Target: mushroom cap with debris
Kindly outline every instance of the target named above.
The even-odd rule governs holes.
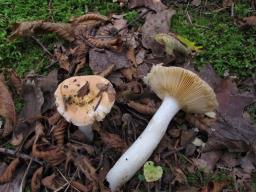
[[[212,88],[203,80],[199,76],[192,72],[186,69],[179,67],[166,67],[159,65],[155,65],[147,75],[144,79],[144,82],[149,85],[154,92],[162,99],[167,96],[174,98],[178,103],[180,105],[181,109],[187,112],[198,113],[203,113],[215,110],[219,106],[217,101],[216,96]]]
[[[110,111],[115,101],[115,91],[112,85],[108,80],[103,77],[96,75],[89,75],[87,76],[75,76],[67,79],[60,83],[55,93],[56,104],[58,112],[69,122],[77,126],[85,126],[93,124],[96,121],[102,121],[105,117]]]

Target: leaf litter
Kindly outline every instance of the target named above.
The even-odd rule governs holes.
[[[103,16],[96,13],[89,13],[82,16],[72,18],[66,23],[54,23],[40,20],[14,24],[10,39],[35,35],[42,32],[55,33],[68,43],[56,43],[53,54],[57,70],[51,70],[47,76],[30,73],[22,79],[12,70],[9,74],[11,86],[15,89],[14,93],[24,99],[24,105],[16,120],[15,110],[11,94],[4,82],[0,80],[0,100],[1,136],[6,143],[14,145],[15,153],[11,153],[6,150],[2,150],[3,161],[0,165],[5,167],[0,182],[5,184],[0,186],[3,190],[7,184],[21,186],[17,178],[23,178],[19,171],[25,167],[18,167],[20,161],[28,163],[29,158],[34,168],[29,168],[29,174],[26,185],[31,185],[32,191],[38,191],[44,187],[49,190],[82,191],[109,191],[108,186],[103,184],[107,172],[125,150],[135,141],[159,106],[161,102],[142,81],[143,77],[148,73],[154,64],[162,63],[168,66],[176,63],[182,57],[178,52],[188,55],[193,52],[192,57],[185,58],[190,61],[194,54],[200,54],[201,47],[177,34],[171,33],[170,28],[171,17],[175,14],[175,10],[155,0],[129,1],[128,8],[133,9],[143,7],[150,10],[140,16],[145,21],[141,28],[131,27],[122,15]],[[224,166],[234,178],[235,185],[241,185],[250,188],[251,182],[251,175],[255,169],[256,164],[255,160],[256,150],[255,144],[256,130],[252,123],[244,116],[245,108],[256,100],[254,94],[238,89],[239,84],[230,78],[223,79],[217,76],[210,65],[206,65],[197,73],[215,89],[219,105],[216,116],[201,114],[186,114],[179,112],[175,117],[162,141],[150,159],[161,167],[151,167],[149,171],[144,172],[147,181],[155,181],[161,178],[158,182],[153,182],[147,185],[148,190],[155,191],[175,189],[177,191],[187,191],[188,181],[186,173],[194,173],[202,167],[206,175],[219,169]],[[57,113],[54,101],[54,92],[58,84],[66,78],[79,74],[86,68],[90,68],[93,74],[99,74],[110,80],[114,85],[117,95],[116,103],[110,113],[103,121],[93,126],[95,137],[91,142],[75,126],[67,122]],[[206,186],[191,186],[188,191],[220,191],[232,182],[229,180],[219,181],[209,181]],[[145,183],[135,177],[123,187],[123,191],[131,191],[139,189],[145,189]],[[238,24],[242,28],[254,25],[254,18],[245,18]],[[193,65],[186,66],[183,62],[183,66],[195,71]],[[193,1],[196,6],[200,6],[201,1]],[[10,161],[9,158],[15,156],[20,157]],[[231,6],[227,2],[224,6]],[[7,167],[4,162],[9,162]]]

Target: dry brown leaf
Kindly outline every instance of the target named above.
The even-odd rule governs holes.
[[[133,66],[137,67],[136,58],[135,53],[135,49],[131,47],[130,46],[127,52],[127,57],[129,61],[133,64]]]
[[[94,74],[97,74],[102,72],[108,68],[109,66],[114,64],[115,66],[115,70],[131,66],[131,65],[126,56],[126,53],[123,52],[119,53],[114,52],[107,50],[102,51],[104,52],[100,52],[94,49],[91,49],[89,52],[89,64]]]
[[[133,81],[132,80],[137,78],[137,69],[134,67],[130,67],[128,68],[124,68],[120,70],[121,74],[129,81]]]
[[[31,119],[31,118],[42,115],[41,114],[41,108],[44,102],[43,92],[42,92],[35,79],[32,79],[28,78],[24,83],[22,89],[23,90],[22,95],[25,103],[23,108],[20,114],[20,118],[23,120]]]
[[[16,158],[9,163],[11,164],[9,164],[1,175],[0,178],[0,182],[1,184],[6,183],[11,181],[18,165],[20,162],[19,158]]]
[[[245,107],[254,101],[254,97],[247,93],[241,94],[238,90],[235,83],[231,79],[227,79],[222,81],[215,91],[216,93],[219,104],[219,108],[217,111],[217,119],[216,123],[212,126],[212,130],[209,136],[209,139],[204,150],[207,151],[215,149],[227,149],[230,151],[234,151],[247,152],[251,145],[255,142],[256,134],[256,130],[248,120],[243,118],[243,111]]]
[[[64,152],[63,151],[63,150],[56,146],[53,146],[47,149],[42,150],[38,150],[38,144],[34,143],[32,149],[32,153],[33,157],[40,158],[45,160],[51,164],[51,165],[55,166],[61,163],[65,160],[66,157]]]
[[[172,184],[175,184],[176,182],[180,184],[187,184],[187,179],[184,173],[180,168],[176,167],[175,166],[172,170],[174,177],[173,181],[172,179]]]
[[[69,72],[71,67],[71,63],[69,58],[69,54],[70,54],[65,48],[64,46],[60,45],[56,45],[54,48],[54,55],[59,64],[60,68],[61,68]]]
[[[36,33],[41,31],[46,32],[53,32],[55,33],[64,39],[68,41],[72,41],[74,40],[73,33],[72,35],[73,30],[71,24],[63,23],[57,23],[45,22],[41,20],[37,20],[39,21],[23,22],[14,24],[11,35],[8,37],[12,39],[18,37],[31,36]]]
[[[208,185],[204,187],[199,191],[201,192],[221,192],[223,188],[229,184],[231,182],[229,181],[225,180],[227,181],[218,181],[212,182],[212,181],[208,183]]]
[[[89,46],[92,46],[98,48],[106,48],[114,50],[116,50],[120,47],[122,40],[119,38],[113,37],[115,38],[105,38],[89,37],[89,35],[86,39],[86,42],[87,40]]]
[[[99,75],[103,77],[107,77],[108,76],[113,72],[115,68],[115,64],[111,64],[113,65],[109,65],[105,70],[98,74]]]
[[[64,144],[64,136],[65,130],[68,125],[68,121],[67,123],[63,117],[61,120],[60,119],[56,125],[54,125],[53,130],[53,134],[54,138],[56,141],[58,146],[63,146]]]
[[[128,3],[128,8],[131,9],[138,7],[142,7],[143,6],[151,9],[157,12],[160,11],[167,9],[167,7],[159,0],[129,0]]]
[[[15,171],[15,178],[12,179],[12,181],[7,183],[3,184],[0,185],[0,191],[3,192],[11,192],[22,191],[22,182],[25,171],[25,167],[23,167]],[[7,166],[4,162],[2,165],[1,163],[0,170],[0,174],[2,175],[4,170]]]
[[[207,133],[211,131],[210,130],[211,125],[213,125],[216,120],[216,119],[209,118],[204,116],[205,115],[197,114],[186,114],[186,120],[195,127],[199,129],[199,130]]]
[[[63,117],[59,114],[61,113],[56,112],[55,113],[51,115],[48,119],[49,125],[53,126],[53,125],[57,124],[57,122]]]
[[[10,79],[12,84],[15,88],[18,94],[21,95],[22,91],[22,82],[21,78],[17,75],[16,71],[12,70],[11,69],[10,75]]]
[[[41,179],[43,175],[43,167],[41,167],[37,169],[33,174],[31,182],[31,190],[32,192],[36,192],[40,191]]]
[[[245,17],[241,19],[237,20],[237,23],[240,28],[246,28],[251,27],[256,25],[256,16],[248,16],[250,17]]]
[[[12,97],[6,85],[0,79],[0,121],[4,123],[4,127],[0,127],[0,134],[3,138],[4,137],[8,135],[13,131],[13,127],[15,126],[16,122],[16,116],[15,107],[13,102]],[[1,130],[2,129],[4,130]]]
[[[170,23],[172,17],[176,12],[176,11],[172,9],[168,9],[155,14],[153,13],[149,13],[146,17],[146,19],[144,24],[141,29],[142,35],[142,43],[144,47],[148,49],[152,49],[153,54],[162,56],[162,55],[164,52],[164,46],[163,46],[158,43],[153,39],[154,35],[155,35],[159,33],[169,33]]]
[[[234,0],[223,0],[223,3],[222,4],[224,8],[229,7],[233,6],[231,5],[234,4]]]
[[[55,174],[53,174],[51,175],[46,177],[42,179],[42,183],[45,187],[54,191],[64,184],[61,180],[60,182],[59,180]]]
[[[134,101],[129,101],[127,104],[127,105],[135,110],[140,113],[148,115],[153,115],[157,110],[157,109],[153,107],[146,104],[142,104]]]
[[[73,66],[71,67],[75,67],[74,74],[77,74],[81,69],[85,67],[86,61],[86,54],[88,53],[89,47],[83,42],[77,41],[75,45],[75,48],[71,50],[72,55],[73,57],[72,64]]]
[[[128,147],[126,143],[119,135],[110,133],[103,131],[105,132],[100,131],[99,133],[101,137],[101,138],[105,145],[111,148],[112,148],[117,151],[122,152]]]
[[[41,112],[43,113],[55,107],[55,100],[54,93],[58,85],[58,74],[57,70],[53,70],[49,72],[49,74],[45,77],[43,77],[38,80],[38,85],[43,93],[44,101],[44,102],[41,108]]]
[[[73,24],[77,24],[75,25],[82,23],[92,20],[99,21],[105,21],[105,22],[109,20],[109,18],[105,16],[94,13],[90,13],[77,17],[72,17],[70,20],[70,22]]]
[[[93,187],[92,184],[86,185],[86,186],[82,184],[78,181],[71,181],[71,185],[75,188],[82,192],[90,192],[91,191]]]

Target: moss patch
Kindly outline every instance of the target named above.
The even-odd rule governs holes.
[[[256,39],[250,34],[253,34],[253,30],[242,31],[235,25],[233,19],[230,15],[229,11],[225,11],[217,13],[212,11],[203,11],[190,7],[187,11],[191,18],[192,25],[188,20],[185,9],[179,9],[173,19],[171,29],[175,32],[203,46],[204,48],[202,52],[196,56],[196,66],[199,67],[210,62],[219,75],[223,75],[228,70],[232,75],[233,73],[241,77],[245,77],[252,76],[255,70],[256,50]],[[235,9],[235,13],[242,17],[247,16],[251,14],[249,5],[245,4],[241,4],[237,3]]]

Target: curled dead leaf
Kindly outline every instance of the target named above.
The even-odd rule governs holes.
[[[157,109],[155,107],[147,105],[148,104],[144,104],[133,101],[130,101],[126,104],[130,107],[139,112],[143,114],[149,115],[153,115],[156,111]]]
[[[74,39],[72,32],[73,29],[72,28],[71,24],[62,23],[58,23],[44,22],[43,20],[39,20],[37,21],[30,21],[18,23],[14,24],[11,35],[8,37],[11,39],[13,39],[17,37],[31,36],[36,33],[41,31],[46,32],[53,32],[57,34],[64,39],[68,41],[73,41]]]
[[[127,145],[125,141],[122,139],[121,138],[119,135],[110,133],[103,131],[105,132],[100,131],[99,133],[103,142],[105,143],[105,145],[111,148],[112,148],[117,151],[121,152],[125,150],[126,148],[127,150]]]
[[[4,137],[8,135],[13,131],[13,127],[15,126],[16,122],[16,114],[14,104],[10,93],[6,85],[0,80],[0,122],[1,122],[5,125],[2,127],[0,126],[1,129],[3,129],[3,131],[1,131],[1,136]]]
[[[40,191],[41,179],[43,175],[43,167],[41,167],[37,169],[33,174],[31,182],[31,190],[32,192],[36,192]]]
[[[11,161],[11,162],[4,171],[3,173],[0,177],[0,182],[1,184],[6,183],[11,181],[13,177],[17,167],[20,162],[19,158],[15,158],[15,159]]]

